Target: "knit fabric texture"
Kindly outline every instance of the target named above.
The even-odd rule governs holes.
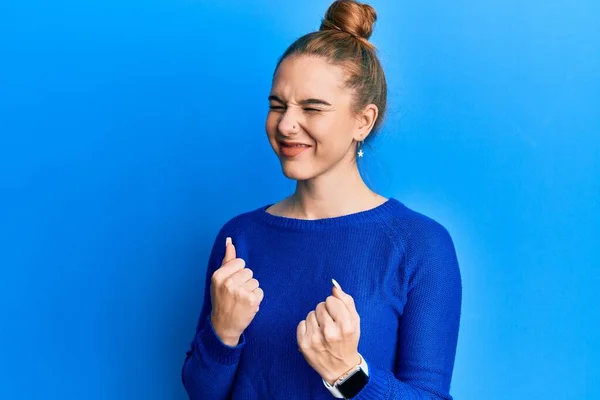
[[[306,361],[298,348],[296,330],[298,323],[332,292],[332,277],[353,297],[360,320],[360,336],[358,350],[369,366],[369,380],[354,400],[415,399],[451,399],[450,386],[456,352],[462,300],[462,283],[454,244],[446,228],[433,219],[411,209],[395,198],[391,197],[383,203],[371,209],[341,216],[311,220],[277,216],[265,211],[271,204],[236,216],[225,223],[218,233],[209,258],[205,281],[204,297],[196,330],[182,368],[183,384],[191,400],[234,400],[293,399],[330,400],[335,398],[323,384],[321,377]],[[265,293],[260,309],[234,348],[224,344],[216,334],[210,320],[211,308],[210,285],[213,272],[220,267],[225,251],[225,240],[231,236],[239,258],[244,259]]]

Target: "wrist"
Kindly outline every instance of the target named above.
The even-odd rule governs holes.
[[[369,380],[369,370],[367,362],[359,352],[360,360],[361,360],[360,364],[352,368],[340,377],[334,382],[328,382],[323,378],[323,383],[328,390],[334,397],[342,399],[350,399],[356,397],[359,393],[365,387]]]
[[[226,345],[232,347],[236,347],[239,343],[240,338],[239,336],[235,337],[229,337],[223,336],[218,332],[216,332],[220,340]]]
[[[218,323],[214,323],[211,315],[211,322],[214,331],[218,337],[224,344],[229,346],[234,347],[238,345],[240,340],[241,334],[234,333],[226,331],[219,327]]]
[[[347,363],[339,370],[333,371],[326,373],[323,379],[331,385],[333,386],[336,381],[358,365],[360,365],[362,361],[362,357],[359,353],[355,353],[357,354],[352,358],[353,362]]]

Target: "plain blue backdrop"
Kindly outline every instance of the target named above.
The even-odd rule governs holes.
[[[284,176],[263,132],[271,76],[277,58],[296,37],[316,29],[330,2],[153,0],[21,2],[8,0],[0,4],[0,399],[185,399],[179,372],[200,311],[207,257],[218,228],[231,216],[284,198],[294,187]],[[378,48],[389,82],[389,115],[378,140],[367,150],[362,168],[372,188],[442,222],[454,237],[463,279],[463,310],[451,393],[458,399],[600,399],[600,297],[600,4],[596,1],[372,1],[380,16],[372,40]]]

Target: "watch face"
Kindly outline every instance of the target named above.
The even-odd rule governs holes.
[[[369,378],[362,369],[361,369],[349,377],[341,384],[337,385],[337,387],[341,394],[346,398],[351,398],[356,396],[367,383]]]

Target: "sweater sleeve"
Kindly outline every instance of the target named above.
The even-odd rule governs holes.
[[[369,382],[353,400],[363,400],[438,399],[453,400],[449,392],[456,351],[462,298],[462,283],[456,253],[451,237],[445,227],[430,219],[417,223],[421,226],[413,231],[404,244],[405,261],[408,280],[407,298],[398,333],[398,349],[395,368],[393,372],[370,363],[367,356],[365,360],[369,363]]]
[[[240,338],[240,342],[234,347],[224,344],[215,332],[211,322],[210,315],[212,309],[210,289],[212,274],[220,267],[225,251],[225,236],[222,229],[217,236],[210,255],[205,280],[204,299],[194,337],[186,356],[182,369],[182,381],[190,400],[210,399],[223,400],[230,398],[233,383],[241,352],[246,342],[244,333]]]

